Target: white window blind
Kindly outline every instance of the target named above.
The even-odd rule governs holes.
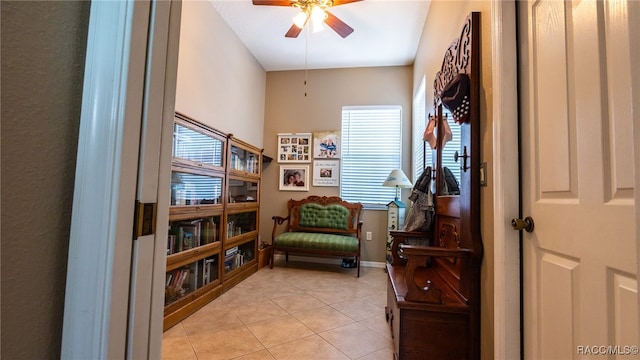
[[[198,163],[202,163],[208,165],[221,167],[223,163],[223,142],[203,133],[193,130],[178,123],[174,123],[173,142],[173,156],[179,158]],[[176,186],[185,190],[191,196],[198,199],[221,199],[222,191],[222,178],[182,172],[173,172],[172,177],[172,186]]]
[[[426,109],[425,86],[425,78],[424,75],[415,95],[413,105],[412,134],[412,173],[411,175],[412,181],[415,185],[417,179],[422,173],[425,167],[432,164],[430,147],[425,142],[423,139],[423,135],[426,125]]]
[[[395,198],[395,188],[381,187],[388,174],[393,170],[401,167],[401,134],[402,112],[401,106],[355,106],[343,107],[342,116],[341,151],[341,164],[340,195],[344,200],[352,202],[360,202],[364,205],[373,206],[386,205]]]
[[[447,120],[450,126],[452,134],[452,139],[448,142],[447,142],[442,150],[442,166],[449,168],[459,183],[460,179],[460,168],[462,165],[462,158],[455,162],[454,157],[456,151],[458,151],[459,155],[462,155],[461,144],[461,127],[454,122],[452,115],[447,109],[443,109],[443,115]]]

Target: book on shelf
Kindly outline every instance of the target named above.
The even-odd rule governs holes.
[[[169,232],[169,236],[173,236],[173,247],[171,253],[171,254],[179,252],[183,250],[183,243],[184,231],[182,226],[179,226],[173,223],[170,227]]]
[[[176,287],[181,288],[185,288],[185,284],[184,283],[187,278],[189,274],[189,270],[184,269],[180,271],[180,275],[177,282]]]
[[[173,286],[174,288],[179,287],[180,281],[180,279],[182,275],[182,271],[180,270],[175,270],[173,274],[173,278],[171,284],[172,288]]]
[[[189,269],[177,269],[172,272],[167,274],[167,277],[166,286],[170,286],[176,288],[181,288],[184,286],[184,282],[187,277],[189,274]]]
[[[202,219],[198,219],[193,221],[177,222],[172,223],[169,230],[168,249],[167,253],[168,255],[194,248],[202,245],[217,238],[215,231],[216,227],[214,221],[207,221],[203,223]],[[203,235],[203,226],[206,228],[205,235]]]
[[[226,272],[235,269],[243,264],[243,257],[240,252],[238,246],[229,249],[225,251],[225,260],[224,264]]]
[[[225,252],[225,256],[226,258],[229,257],[235,256],[235,255],[238,251],[238,246],[236,246],[226,250]]]
[[[216,266],[215,262],[216,258],[212,256],[213,257],[206,258],[204,259],[203,274],[203,284],[207,284],[216,279],[214,277],[215,275],[215,266]]]
[[[200,219],[190,222],[182,222],[178,224],[182,229],[183,250],[191,249],[195,247],[200,246],[201,224],[201,220]]]
[[[196,247],[195,242],[195,236],[192,232],[185,230],[183,234],[182,243],[182,249],[185,250],[191,249],[195,247]]]
[[[199,269],[203,267],[200,265],[201,261],[195,261],[197,262],[191,264],[190,266],[189,273],[188,278],[189,276],[189,281],[190,289],[192,290],[196,290],[200,287],[199,285],[201,280],[201,274],[199,274]]]
[[[207,218],[202,224],[202,245],[208,244],[214,242],[218,241],[217,225],[213,219],[214,218]]]
[[[174,234],[170,234],[168,235],[167,246],[167,255],[170,255],[176,252],[175,247],[176,237]]]

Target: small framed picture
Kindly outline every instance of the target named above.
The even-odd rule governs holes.
[[[339,186],[339,181],[340,165],[339,160],[314,160],[313,165],[313,186]]]
[[[313,133],[314,141],[314,158],[321,159],[340,159],[340,131],[329,131],[327,132],[317,132]]]
[[[284,191],[309,191],[309,166],[281,165],[280,168],[279,186],[279,190]]]
[[[278,163],[306,163],[310,162],[312,154],[311,153],[311,133],[278,133]]]

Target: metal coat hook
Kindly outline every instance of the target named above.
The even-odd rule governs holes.
[[[467,152],[467,146],[464,146],[463,149],[463,155],[459,155],[458,151],[457,150],[454,154],[454,161],[458,163],[458,159],[461,158],[463,159],[463,163],[461,168],[459,168],[465,172],[471,167],[467,166],[467,161],[469,157],[468,153]]]

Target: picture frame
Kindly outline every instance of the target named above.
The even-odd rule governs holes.
[[[277,161],[280,163],[310,163],[312,155],[311,142],[311,133],[277,133],[278,143],[278,150]]]
[[[339,186],[340,174],[340,160],[314,160],[313,165],[313,186],[335,187]]]
[[[314,159],[340,159],[340,131],[326,131],[324,132],[313,132],[314,144]]]
[[[279,174],[279,190],[284,191],[309,191],[309,165],[280,165]]]

